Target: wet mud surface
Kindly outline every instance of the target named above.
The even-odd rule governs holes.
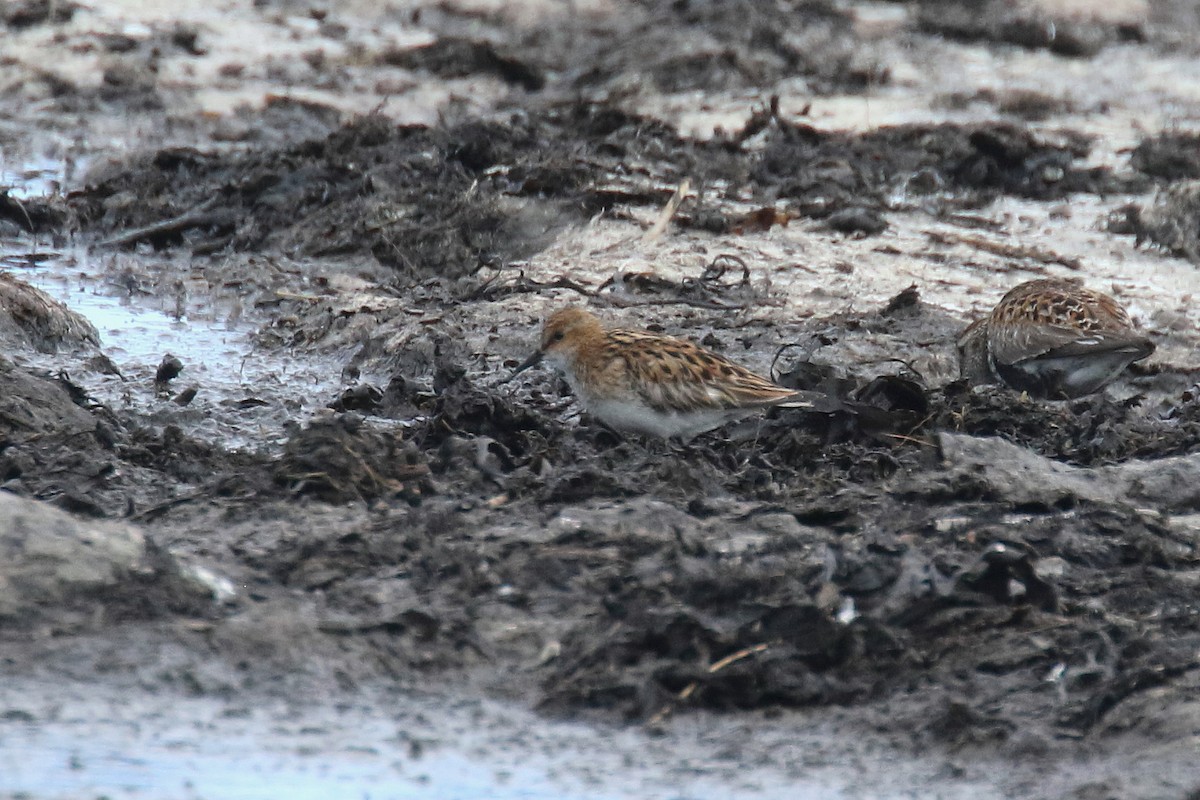
[[[1092,99],[972,84],[969,76],[933,91],[912,77],[915,64],[990,53],[1068,72],[1112,52],[1160,66],[1185,48],[1172,26],[1200,24],[1175,5],[1148,3],[1084,14],[1067,4],[793,3],[581,4],[552,30],[510,11],[450,5],[338,13],[268,6],[260,21],[336,43],[294,62],[210,64],[222,42],[205,23],[156,21],[122,39],[71,5],[20,4],[3,17],[9,31],[61,28],[60,38],[109,65],[98,86],[41,71],[0,91],[4,107],[39,99],[25,130],[10,119],[1,135],[82,164],[56,192],[0,194],[5,280],[0,291],[0,489],[66,510],[82,524],[130,524],[149,544],[114,559],[104,579],[52,585],[36,615],[0,606],[7,669],[24,676],[104,674],[112,642],[127,650],[119,668],[143,687],[225,698],[387,686],[447,687],[513,701],[548,715],[669,732],[711,712],[759,722],[773,733],[820,719],[845,738],[874,737],[899,754],[989,758],[1013,767],[1003,780],[948,766],[941,785],[966,777],[1009,796],[1166,797],[1200,790],[1188,756],[1199,726],[1200,396],[1195,360],[1196,134],[1124,130],[1119,144]],[[812,410],[777,409],[680,445],[615,434],[578,409],[564,381],[546,371],[507,376],[534,346],[543,313],[566,303],[586,304],[608,320],[684,336],[827,399]],[[1102,394],[1061,404],[957,381],[954,336],[1024,273],[1076,277],[1126,298],[1160,349]],[[124,359],[69,300],[84,278],[90,291],[157,308],[178,324],[247,329],[246,348],[280,367],[226,383],[203,371],[204,349]],[[208,75],[225,92],[252,78],[325,91],[339,82],[425,101],[436,114],[338,106],[319,94],[202,114],[183,87]],[[926,114],[866,128],[828,124],[821,103],[902,95]],[[170,131],[116,151],[63,143],[74,123],[98,137],[114,109]],[[1110,746],[1129,757],[1091,776],[1057,766]],[[16,558],[0,589],[21,578],[23,528],[0,529]],[[708,102],[717,124],[701,135],[680,120]],[[1095,212],[1058,237],[1074,206]],[[734,97],[741,112],[731,122],[715,107]],[[287,380],[293,362],[324,379]]]

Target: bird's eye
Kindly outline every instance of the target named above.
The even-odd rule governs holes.
[[[557,342],[563,340],[564,336],[565,335],[563,331],[557,331],[552,335],[551,339],[553,342]]]

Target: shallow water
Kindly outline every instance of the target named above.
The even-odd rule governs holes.
[[[694,760],[696,752],[685,750],[670,759],[662,746],[637,731],[597,729],[574,724],[549,722],[498,704],[417,697],[395,698],[382,706],[330,707],[315,703],[300,709],[281,706],[235,709],[211,699],[163,700],[153,697],[87,696],[77,693],[43,719],[6,702],[0,721],[0,794],[44,798],[110,797],[203,798],[424,798],[429,800],[586,798],[596,800],[708,798],[736,791],[758,797],[821,800],[852,796],[826,782],[787,776],[770,768],[739,777],[719,764]]]

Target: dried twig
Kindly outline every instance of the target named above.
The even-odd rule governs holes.
[[[730,654],[715,662],[707,668],[707,674],[712,675],[731,665],[751,656],[764,652],[769,648],[769,643],[759,643]],[[647,725],[652,726],[662,722],[674,709],[674,703],[668,703],[648,720]],[[699,687],[699,681],[692,681],[676,695],[675,702],[685,701],[691,697]]]
[[[947,232],[927,231],[927,236],[932,242],[940,244],[963,244],[1002,257],[1016,259],[1028,259],[1047,264],[1058,264],[1073,270],[1080,270],[1083,266],[1079,259],[1061,255],[1046,249],[1030,245],[1017,245],[996,241],[977,235],[963,235]]]
[[[458,298],[458,302],[473,302],[481,300],[494,300],[515,294],[538,293],[547,289],[568,289],[586,297],[594,297],[597,293],[586,286],[561,275],[553,280],[543,282],[526,277],[524,270],[520,270],[516,276],[505,280],[498,280],[499,275],[485,281],[466,295]]]
[[[643,243],[653,242],[661,236],[678,210],[680,205],[690,190],[690,180],[685,178],[678,186],[663,208],[655,222],[646,232],[643,237]]]
[[[100,246],[113,247],[124,247],[149,239],[157,239],[193,228],[231,221],[231,212],[227,209],[214,210],[220,198],[213,197],[196,207],[176,217],[131,230],[103,241]]]
[[[36,228],[28,211],[20,199],[5,192],[4,199],[16,207],[21,213],[27,225],[27,230],[31,233],[36,233]]]
[[[892,433],[885,433],[882,438],[893,439],[902,442],[906,442],[925,447],[936,449],[937,445],[934,442],[924,439],[907,435]]]

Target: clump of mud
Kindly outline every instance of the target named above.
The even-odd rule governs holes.
[[[1130,155],[1130,166],[1155,178],[1170,181],[1194,180],[1200,178],[1200,137],[1193,133],[1179,132],[1168,132],[1147,138],[1140,143]]]
[[[397,129],[380,118],[366,118],[320,141],[231,159],[187,150],[163,151],[75,197],[72,204],[81,224],[90,230],[114,232],[111,243],[124,245],[144,242],[163,248],[188,241],[194,252],[277,249],[293,254],[311,257],[367,252],[404,274],[468,275],[482,265],[528,255],[544,242],[545,228],[555,214],[496,191],[471,191],[474,183],[505,145],[533,149],[539,142],[513,129],[502,135],[486,127],[451,135],[424,129]]]
[[[37,351],[53,353],[60,348],[69,349],[95,347],[100,344],[99,336],[94,326],[86,319],[36,288],[8,273],[0,273],[0,341],[11,348],[31,347]]]
[[[1152,201],[1144,204],[1130,204],[1114,212],[1108,220],[1108,231],[1117,234],[1134,235],[1137,246],[1147,242],[1195,263],[1200,263],[1200,180],[1200,137],[1188,132],[1168,132],[1145,138],[1131,154],[1130,163],[1133,168],[1157,180],[1162,184]]]
[[[178,426],[150,427],[137,417],[117,412],[95,399],[63,373],[51,375],[0,359],[0,484],[5,492],[44,500],[72,512],[99,517],[135,517],[142,520],[153,519],[178,505],[206,497],[238,494],[264,482],[257,473],[264,460],[254,454],[231,452],[187,435]]]
[[[1200,180],[1185,180],[1165,186],[1157,193],[1152,202],[1144,205],[1129,205],[1115,213],[1109,220],[1109,230],[1114,233],[1134,235],[1137,245],[1149,242],[1190,261],[1194,264],[1200,263]]]

